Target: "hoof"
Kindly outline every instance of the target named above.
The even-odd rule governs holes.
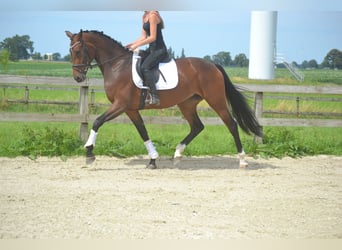
[[[182,158],[183,157],[174,157],[173,160],[173,165],[175,166],[180,163],[180,162]]]
[[[92,157],[86,157],[86,164],[89,165],[93,163],[95,161],[96,157],[94,156],[90,156]]]
[[[88,146],[86,148],[86,163],[87,165],[92,164],[95,160],[96,158],[94,154],[93,155],[93,150],[94,146],[92,145]]]
[[[148,169],[156,169],[157,168],[156,163],[156,159],[151,159],[148,165],[147,166]]]

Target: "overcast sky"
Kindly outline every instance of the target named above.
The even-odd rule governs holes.
[[[30,1],[31,5],[23,5],[19,8],[14,5],[17,0],[4,3],[5,7],[0,11],[0,40],[17,35],[29,35],[34,44],[35,52],[46,53],[53,53],[58,52],[63,56],[68,55],[69,40],[63,31],[68,30],[75,33],[84,30],[98,30],[125,44],[129,43],[139,37],[141,33],[141,21],[142,11],[132,7],[119,8],[117,1],[111,1],[110,11],[105,11],[107,0],[97,0],[98,7],[87,7],[87,3],[78,8],[73,0],[74,5],[62,5],[64,1],[57,1],[60,5],[45,6],[48,0],[42,1],[42,5],[35,6],[40,0]],[[233,57],[239,53],[245,53],[249,58],[249,45],[251,12],[255,6],[235,5],[231,7],[226,4],[221,8],[209,6],[208,11],[204,11],[200,4],[195,8],[186,7],[158,6],[165,23],[164,38],[168,46],[172,48],[179,56],[183,47],[187,56],[202,57],[206,55],[213,55],[220,51],[229,51]],[[336,48],[342,50],[342,1],[326,1],[313,1],[302,0],[300,6],[292,7],[280,6],[273,8],[263,7],[263,9],[272,9],[278,11],[277,34],[277,52],[283,54],[288,61],[295,61],[300,63],[304,60],[316,59],[319,64],[330,49]],[[274,7],[265,0],[265,6]],[[173,9],[171,11],[163,9]],[[281,3],[286,1],[277,1]],[[241,1],[245,3],[249,1]]]

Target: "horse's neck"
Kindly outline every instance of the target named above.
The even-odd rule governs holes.
[[[103,74],[106,68],[110,69],[116,64],[122,64],[122,59],[127,58],[129,57],[129,53],[123,48],[118,44],[113,44],[115,45],[111,47],[101,48],[97,47],[97,51],[95,59],[100,68]]]
[[[100,47],[96,47],[96,56],[95,60],[98,60],[98,63],[105,62],[103,61],[113,60],[118,57],[121,57],[127,53],[124,49],[120,48],[118,45],[116,46],[111,47],[107,46],[102,48]]]

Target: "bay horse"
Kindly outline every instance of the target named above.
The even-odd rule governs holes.
[[[203,59],[192,57],[175,59],[177,65],[179,82],[175,88],[168,90],[159,90],[160,106],[146,104],[143,109],[162,109],[177,105],[190,126],[190,133],[177,145],[174,155],[174,159],[180,159],[186,147],[204,128],[196,110],[198,103],[204,99],[222,120],[229,130],[234,139],[240,161],[240,167],[245,167],[249,164],[245,160],[245,153],[243,149],[238,130],[238,126],[248,134],[252,133],[261,137],[262,133],[259,124],[242,93],[233,85],[223,67]],[[156,168],[156,160],[159,155],[149,136],[140,113],[140,99],[142,90],[135,86],[132,79],[132,60],[133,52],[125,48],[119,42],[99,31],[81,31],[77,33],[65,32],[70,39],[70,53],[72,62],[73,78],[78,82],[84,81],[89,68],[93,67],[92,60],[96,61],[95,65],[99,67],[103,76],[106,95],[111,104],[107,111],[101,115],[94,121],[88,140],[85,145],[87,163],[91,163],[96,159],[93,151],[98,130],[104,123],[117,117],[125,112],[135,126],[145,144],[150,160],[147,168]],[[231,105],[232,114],[228,110]]]

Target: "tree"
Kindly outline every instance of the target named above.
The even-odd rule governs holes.
[[[308,66],[308,61],[306,60],[304,60],[301,65],[301,68],[306,69]]]
[[[209,55],[207,55],[202,58],[208,61],[212,62],[211,56]]]
[[[171,58],[175,58],[175,52],[172,50],[171,45],[168,50],[168,53]]]
[[[338,68],[336,69],[342,69],[342,51],[341,51],[337,49],[333,49],[328,52],[328,53],[325,57],[322,63],[323,68],[324,67],[328,67],[332,69]]]
[[[55,53],[53,53],[52,58],[52,60],[57,61],[59,61],[61,58],[61,54],[57,52]]]
[[[247,67],[248,65],[248,60],[246,55],[242,53],[241,53],[237,55],[236,55],[233,62],[234,65],[240,67]]]
[[[281,69],[287,67],[282,63],[278,63],[276,64],[276,68],[277,68]]]
[[[292,63],[291,64],[296,67],[299,68],[300,66],[296,61],[292,61]]]
[[[215,55],[213,55],[212,59],[214,63],[219,64],[223,66],[229,66],[231,64],[232,60],[230,54],[230,52],[226,52],[223,51],[219,52]]]
[[[316,60],[313,59],[308,62],[308,67],[311,68],[318,68],[318,64]]]
[[[32,54],[32,59],[35,60],[41,60],[42,58],[41,54],[38,52],[36,52]]]
[[[181,54],[180,58],[185,58],[186,57],[184,52],[184,48],[182,48]]]
[[[20,59],[28,59],[33,52],[34,50],[32,41],[30,41],[30,37],[27,35],[20,36],[18,35],[13,36],[15,37],[9,38],[5,38],[0,44],[0,49],[5,49],[9,51],[10,53],[10,60],[14,61],[18,61]]]
[[[71,56],[69,53],[67,56],[66,54],[63,58],[64,61],[71,61]]]

